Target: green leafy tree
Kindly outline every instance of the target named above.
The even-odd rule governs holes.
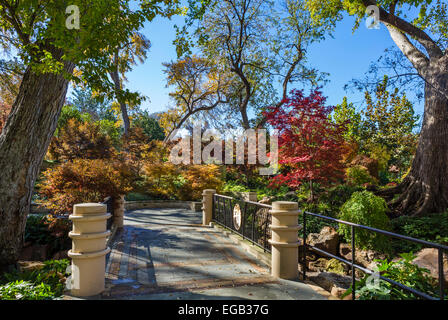
[[[392,39],[403,54],[413,66],[415,72],[425,83],[424,94],[425,104],[422,127],[416,153],[409,173],[401,184],[382,193],[385,196],[392,197],[389,206],[401,214],[420,215],[430,212],[441,212],[448,208],[448,168],[446,164],[448,160],[448,125],[446,120],[448,116],[448,56],[448,5],[446,1],[408,0],[397,1],[390,0],[307,0],[307,6],[316,24],[325,27],[329,32],[333,31],[336,23],[342,19],[344,12],[356,17],[355,29],[359,27],[361,21],[366,15],[367,7],[374,5],[379,9],[379,21],[385,25]],[[399,197],[392,198],[396,193],[400,193]],[[413,12],[418,13],[412,17]],[[373,11],[370,7],[369,14]]]
[[[336,105],[333,111],[332,118],[335,123],[339,125],[344,125],[345,129],[344,137],[347,140],[359,143],[361,138],[360,136],[362,128],[362,118],[361,113],[357,112],[353,103],[348,103],[347,97],[344,97],[342,104]]]
[[[363,129],[361,132],[361,149],[374,158],[378,158],[378,151],[384,150],[388,157],[383,169],[387,169],[391,166],[395,166],[400,173],[404,173],[410,165],[411,161],[416,149],[418,136],[414,131],[418,123],[419,117],[415,115],[412,104],[406,97],[406,95],[400,95],[397,87],[391,94],[387,89],[388,78],[384,77],[383,81],[378,85],[374,98],[370,93],[366,92],[366,97],[367,107],[363,114],[365,119],[363,123]]]
[[[116,120],[111,109],[111,101],[107,99],[103,99],[103,102],[96,99],[91,89],[87,87],[87,88],[78,87],[74,89],[72,96],[71,103],[82,113],[87,113],[91,115],[92,119],[96,121],[101,119]]]
[[[114,85],[108,78],[108,73],[114,70],[110,57],[140,29],[146,21],[151,21],[157,16],[171,14],[177,6],[177,1],[162,0],[148,1],[107,0],[103,1],[74,0],[68,1],[0,0],[0,48],[16,51],[20,61],[25,67],[23,79],[6,126],[0,136],[0,168],[2,168],[2,178],[0,182],[0,269],[17,261],[22,244],[26,217],[28,212],[35,181],[41,164],[57,125],[57,121],[66,96],[69,81],[86,82],[95,92],[114,92]],[[70,17],[65,13],[68,5],[76,5],[79,9],[79,28],[67,28],[66,20]],[[122,95],[131,95],[129,91]],[[75,66],[78,72],[74,73]]]
[[[143,132],[148,136],[150,140],[158,140],[162,141],[166,138],[163,130],[159,124],[159,122],[146,111],[144,111],[139,113],[135,116],[133,120],[132,125],[133,126],[143,129]]]

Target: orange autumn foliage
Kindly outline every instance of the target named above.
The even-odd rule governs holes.
[[[61,165],[47,170],[43,173],[43,181],[38,185],[39,189],[39,193],[42,199],[38,202],[48,208],[56,215],[71,213],[74,204],[88,202],[102,202],[107,196],[117,196],[131,191],[132,174],[127,166],[121,162],[101,159],[76,159],[71,162],[62,163]]]

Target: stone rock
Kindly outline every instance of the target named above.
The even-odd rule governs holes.
[[[425,268],[429,270],[431,275],[434,279],[438,280],[439,275],[438,271],[438,249],[432,248],[425,248],[420,251],[415,255],[417,256],[412,262],[412,263],[422,268]],[[445,286],[448,286],[448,258],[447,254],[444,254],[443,261],[444,276],[445,282]]]
[[[327,226],[322,229],[320,233],[312,233],[308,235],[307,240],[307,244],[315,247],[332,254],[337,256],[339,249],[338,251],[339,243],[339,235],[335,229]]]
[[[329,292],[333,291],[333,287],[344,289],[348,289],[351,285],[352,280],[351,277],[338,274],[334,273],[324,272],[311,272],[307,274],[307,278],[313,282],[317,285]]]
[[[308,267],[309,267],[309,263],[318,259],[318,257],[315,253],[310,250],[307,250],[306,253],[306,262]],[[298,251],[299,257],[299,264],[301,265],[303,262],[303,256],[304,252],[303,250],[304,248],[301,239],[299,239],[299,253]]]
[[[265,196],[264,198],[259,201],[258,202],[258,203],[263,204],[271,204],[273,197],[267,197]]]
[[[336,259],[331,259],[327,261],[326,267],[326,271],[339,274],[344,275],[348,274],[349,268],[350,267],[346,264]]]
[[[317,272],[325,271],[327,268],[327,266],[328,260],[324,258],[320,258],[314,261],[310,261],[307,265],[309,270]]]
[[[377,263],[373,260],[377,259],[382,260],[386,258],[386,255],[372,250],[363,250],[356,248],[355,253],[355,263],[369,269],[373,270]],[[340,245],[339,252],[340,256],[349,261],[353,260],[352,259],[351,245],[345,243]]]
[[[30,271],[39,270],[44,267],[44,264],[42,262],[38,261],[18,261],[18,265],[19,269],[21,272]]]
[[[342,298],[342,297],[347,290],[348,289],[341,288],[337,286],[333,286],[330,292],[332,296],[334,296],[340,299],[347,300],[348,300],[347,297]],[[349,298],[351,301],[351,295],[350,293]]]

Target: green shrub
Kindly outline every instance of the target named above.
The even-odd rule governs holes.
[[[364,190],[362,187],[345,184],[341,184],[330,188],[321,193],[317,202],[320,203],[322,208],[325,206],[327,208],[326,211],[319,210],[317,213],[321,213],[331,217],[335,217],[338,215],[342,205],[348,201],[354,192],[362,191]]]
[[[55,218],[50,215],[34,214],[36,215],[29,215],[27,219],[25,230],[25,242],[29,242],[42,245],[46,244],[49,245],[49,254],[51,255],[59,251],[71,248],[71,240],[68,236],[69,232],[72,228],[70,220]]]
[[[0,286],[0,300],[47,300],[55,298],[50,286],[43,283],[36,285],[30,282],[21,280],[20,281],[10,282],[4,286]]]
[[[236,194],[240,192],[247,192],[251,190],[248,187],[241,185],[238,184],[233,181],[228,181],[224,184],[223,188],[223,192],[227,193],[228,194]]]
[[[363,166],[358,165],[346,169],[346,178],[348,183],[355,185],[362,185],[367,183],[370,184],[376,184],[379,182],[375,178],[371,176],[367,168]]]
[[[26,222],[25,233],[25,242],[30,242],[40,244],[45,244],[49,243],[53,240],[53,236],[48,228],[48,224],[47,222],[46,215],[29,215]]]
[[[438,297],[438,286],[435,280],[431,278],[429,270],[420,267],[411,263],[416,257],[411,253],[401,254],[401,259],[397,261],[379,260],[374,260],[379,262],[376,271],[383,276],[411,288],[430,295],[434,297]],[[366,275],[364,278],[356,282],[356,298],[360,300],[410,300],[419,299],[419,297],[400,288],[392,285],[388,282],[381,279],[374,281],[369,281],[369,276]],[[345,296],[351,293],[351,288],[343,295]]]
[[[0,300],[6,300],[10,299],[17,300],[37,300],[52,299],[61,296],[64,290],[67,273],[67,267],[71,264],[67,258],[62,260],[55,260],[45,261],[42,268],[31,271],[20,272],[18,271],[3,274],[0,280]]]
[[[386,214],[387,206],[385,201],[383,198],[376,196],[373,193],[366,191],[355,192],[351,197],[342,207],[339,217],[342,220],[375,228],[385,230],[390,230],[390,221]],[[356,246],[363,249],[373,249],[379,251],[389,251],[390,247],[388,239],[383,235],[363,229],[356,228],[355,243]],[[339,227],[339,232],[343,235],[347,242],[351,243],[351,227],[341,223]]]
[[[130,192],[125,196],[125,200],[128,201],[139,201],[152,200],[155,198],[147,194],[135,192]]]
[[[414,217],[404,216],[391,220],[394,232],[411,237],[428,241],[435,242],[446,245],[448,245],[448,212],[435,214],[422,217]],[[411,251],[415,252],[423,249],[422,245],[398,239],[393,239],[393,245],[396,252],[407,252]]]
[[[338,224],[334,222],[327,220],[322,219],[314,216],[307,215],[306,220],[306,231],[308,236],[311,233],[320,233],[320,232],[325,226],[329,226],[335,229],[339,228],[338,227]],[[299,230],[299,237],[302,238],[303,236],[303,228]],[[299,223],[302,224],[303,215],[299,215]]]

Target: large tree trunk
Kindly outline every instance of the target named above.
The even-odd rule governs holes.
[[[0,137],[0,168],[1,172],[0,185],[0,265],[1,269],[16,262],[19,256],[23,243],[25,224],[31,201],[34,185],[42,162],[56,127],[58,118],[65,99],[68,86],[68,81],[62,75],[48,74],[41,75],[35,74],[29,67],[25,73],[10,115]],[[64,67],[67,72],[72,74],[74,65],[66,62]],[[53,56],[57,58],[62,57],[62,52],[53,52]]]
[[[116,95],[117,95],[117,100],[118,100],[121,110],[124,128],[124,135],[127,136],[130,128],[130,120],[128,114],[126,103],[120,98],[118,98],[119,97],[119,93],[121,89],[121,82],[120,80],[118,71],[114,71],[109,73],[114,83]]]
[[[429,213],[436,213],[444,211],[448,208],[448,100],[445,95],[431,84],[438,84],[439,88],[448,88],[448,72],[440,72],[440,69],[433,67],[437,72],[428,75],[425,87],[425,101],[424,116],[417,149],[416,154],[409,173],[400,185],[396,188],[380,192],[380,195],[391,196],[396,193],[401,193],[399,197],[388,204],[396,215],[407,214],[405,215],[420,216]]]

